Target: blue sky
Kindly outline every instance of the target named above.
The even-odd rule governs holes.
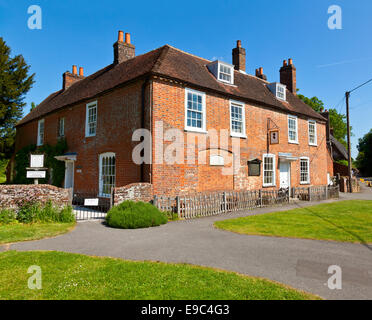
[[[371,39],[372,21],[372,0],[346,1],[327,0],[235,1],[136,1],[36,0],[28,1],[24,0],[10,1],[0,0],[0,34],[11,48],[13,54],[22,54],[36,76],[36,83],[25,99],[28,105],[33,101],[38,104],[49,94],[60,89],[62,85],[62,74],[74,64],[84,67],[86,76],[113,62],[112,44],[116,41],[118,29],[130,33],[138,54],[145,53],[166,43],[207,59],[218,58],[231,63],[231,50],[239,38],[247,51],[247,71],[252,74],[256,68],[262,66],[269,81],[279,81],[279,69],[284,59],[292,57],[297,70],[297,85],[301,93],[310,97],[315,95],[324,101],[327,108],[336,107],[345,113],[345,104],[341,102],[345,92],[372,78],[372,43]],[[351,97],[351,123],[353,127],[353,156],[357,156],[356,141],[372,128],[372,83],[353,93]],[[29,16],[27,10],[30,5],[39,5],[42,10],[42,30],[29,30],[27,24]],[[332,5],[339,5],[342,9],[342,30],[329,30],[327,23],[329,16],[328,7]]]

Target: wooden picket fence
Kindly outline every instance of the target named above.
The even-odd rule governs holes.
[[[154,205],[163,211],[177,213],[180,218],[189,219],[204,216],[210,216],[226,212],[230,212],[257,208],[267,206],[271,206],[290,202],[289,201],[288,193],[284,191],[274,190],[254,190],[250,191],[236,191],[194,194],[171,197],[167,196],[154,196]]]
[[[336,198],[339,198],[339,187],[338,185],[336,186],[320,186],[304,187],[300,187],[292,188],[292,197],[304,201],[318,201]]]

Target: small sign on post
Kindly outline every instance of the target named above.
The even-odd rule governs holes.
[[[37,185],[38,183],[38,179],[47,177],[46,176],[46,172],[47,168],[44,168],[44,154],[30,154],[30,167],[25,169],[27,169],[27,173],[26,177],[29,178],[33,178],[34,180],[34,184]]]

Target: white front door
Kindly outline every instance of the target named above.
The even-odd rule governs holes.
[[[280,188],[289,188],[290,186],[290,163],[287,161],[280,161]]]
[[[72,188],[73,190],[74,182],[74,162],[72,161],[65,161],[65,185],[64,183],[65,188]]]

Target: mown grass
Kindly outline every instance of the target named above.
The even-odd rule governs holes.
[[[216,227],[222,229],[243,234],[283,237],[299,238],[361,243],[372,243],[372,201],[353,200],[349,201],[343,201],[284,211],[233,219],[226,220],[215,222]]]
[[[76,223],[72,222],[73,223],[41,223],[25,224],[19,223],[0,225],[0,244],[16,242],[30,240],[34,240],[41,239],[47,237],[51,237],[65,233],[69,231],[74,227]]]
[[[7,251],[0,254],[0,299],[136,299],[188,299],[220,299],[270,299],[281,300],[318,299],[318,297],[267,280],[243,276],[234,273],[182,264],[170,264],[150,262],[134,262],[118,259],[93,257],[82,255],[59,252],[23,252]],[[42,276],[42,290],[30,290],[27,285],[30,275],[26,272],[31,265],[41,266]]]

